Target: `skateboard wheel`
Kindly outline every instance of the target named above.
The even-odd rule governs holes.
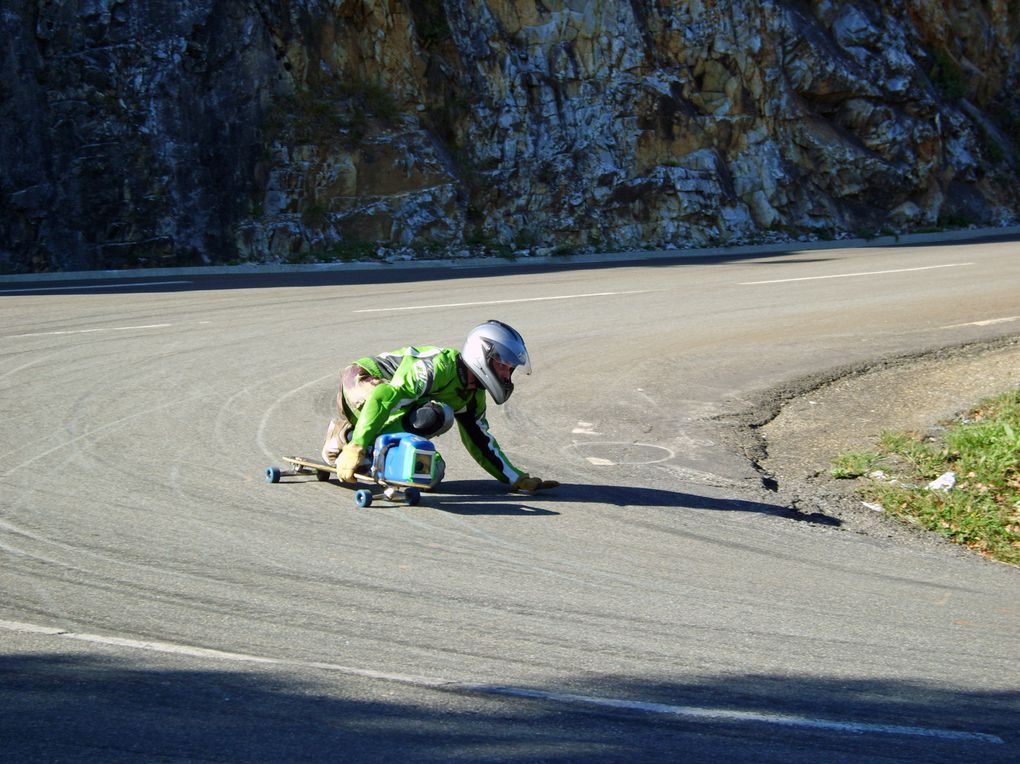
[[[281,470],[276,467],[268,467],[265,472],[265,477],[268,483],[278,483],[280,479],[281,475]]]
[[[316,473],[316,477],[318,481],[323,482],[328,481],[333,473],[323,470],[317,470]]]
[[[365,508],[371,505],[373,497],[371,491],[364,489],[360,489],[355,492],[355,502],[359,508]]]
[[[405,492],[405,501],[410,506],[415,506],[419,504],[421,499],[421,493],[419,489],[411,487],[413,488],[407,488]]]

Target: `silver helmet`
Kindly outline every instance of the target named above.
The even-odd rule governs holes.
[[[519,333],[508,325],[496,320],[490,320],[473,328],[467,336],[462,353],[463,360],[489,393],[496,404],[502,404],[511,396],[514,387],[509,375],[517,368],[522,368],[527,375],[531,373],[530,359],[523,339]],[[501,364],[511,367],[502,377],[494,364]]]

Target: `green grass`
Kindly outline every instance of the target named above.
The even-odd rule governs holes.
[[[373,119],[386,126],[394,126],[402,113],[396,97],[391,89],[381,82],[350,77],[333,81],[313,83],[291,95],[278,95],[266,116],[265,126],[270,142],[285,139],[289,144],[306,143],[328,146],[342,139],[357,146],[361,143],[369,129]]]
[[[840,479],[850,479],[864,476],[869,474],[880,467],[883,458],[881,454],[871,451],[850,451],[841,455],[834,460],[830,474],[834,477]]]
[[[283,262],[290,264],[304,264],[350,262],[357,260],[371,260],[376,259],[376,244],[359,240],[351,240],[336,243],[329,250],[309,250],[289,253],[283,258]]]
[[[925,528],[1001,562],[1020,566],[1020,387],[1000,396],[984,401],[953,423],[939,437],[923,437],[902,433],[884,433],[876,452],[852,452],[842,455],[834,461],[831,474],[836,477],[860,477],[881,466],[885,476],[866,481],[861,490],[866,498],[880,504],[891,515]],[[951,491],[928,490],[927,484],[949,470],[955,473],[957,482]]]

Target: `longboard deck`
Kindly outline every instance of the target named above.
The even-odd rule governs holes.
[[[381,494],[386,498],[393,501],[403,500],[403,502],[413,506],[419,503],[421,494],[420,487],[411,483],[381,481],[367,474],[355,473],[355,479],[370,486],[366,488],[355,484],[340,482],[341,486],[354,489],[356,502],[361,507],[368,507],[372,502],[372,496]],[[324,482],[337,475],[336,467],[315,459],[292,456],[283,456],[282,461],[294,466],[296,469],[286,470],[275,467],[268,467],[265,474],[267,482],[278,483],[281,477],[314,474],[318,480]]]
[[[303,457],[285,456],[281,459],[291,464],[316,472],[320,480],[328,480],[330,476],[337,476],[336,467],[318,460]],[[422,488],[417,484],[409,482],[389,480],[379,480],[366,473],[355,473],[355,478],[372,486],[394,486],[404,488]]]
[[[301,457],[289,456],[283,456],[282,460],[299,468],[293,471],[298,473],[315,472],[317,476],[321,480],[328,480],[330,476],[336,476],[337,472],[335,467],[319,460]],[[369,482],[373,482],[369,478]]]

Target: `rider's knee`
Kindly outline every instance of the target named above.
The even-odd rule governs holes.
[[[454,410],[448,405],[436,402],[430,402],[410,410],[403,418],[403,427],[407,432],[427,438],[432,438],[448,431],[454,423]]]

